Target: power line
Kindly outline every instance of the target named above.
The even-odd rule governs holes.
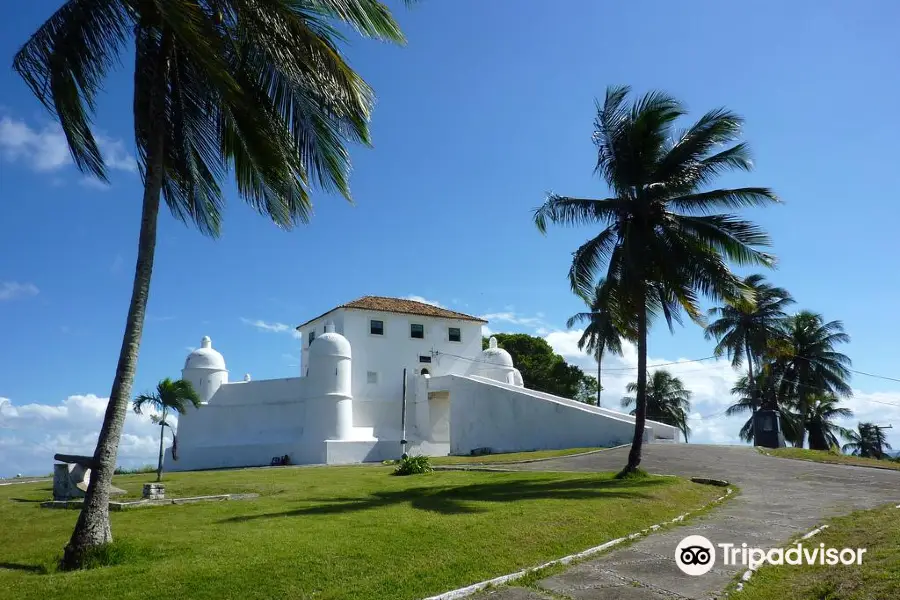
[[[719,358],[715,356],[710,356],[701,358],[677,361],[648,365],[648,369],[681,364],[687,364]],[[475,363],[493,364],[486,361],[434,350],[432,352],[434,356],[444,355]],[[900,408],[900,404],[896,403],[883,401],[857,396],[853,396],[854,399]],[[783,380],[790,383],[813,390],[826,393],[833,393],[828,389],[801,383],[797,381]],[[893,381],[900,382],[900,379],[877,375],[851,369],[849,371],[869,376]],[[637,367],[624,367],[618,368],[603,369],[605,373],[637,370]],[[723,416],[727,409],[710,415],[688,418],[699,419],[716,418],[719,416]],[[715,367],[710,367],[707,369],[698,369],[686,372],[689,373],[704,371]]]
[[[660,363],[646,366],[648,369],[666,366],[699,362],[716,358],[716,355],[702,358],[685,360],[676,361],[665,363]],[[638,370],[637,366],[632,367],[628,367],[604,369],[604,372],[617,371],[615,372],[622,371]]]

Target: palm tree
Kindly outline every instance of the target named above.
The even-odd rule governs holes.
[[[806,420],[806,428],[809,433],[809,448],[813,450],[828,450],[834,446],[839,446],[837,434],[847,438],[850,431],[833,423],[834,419],[841,417],[845,418],[852,417],[853,413],[850,409],[837,406],[840,401],[835,395],[820,394],[807,397],[808,409]]]
[[[730,170],[750,170],[752,165],[747,144],[736,142],[743,119],[726,109],[711,110],[683,133],[676,132],[675,123],[686,111],[677,100],[660,92],[650,92],[630,106],[626,105],[629,87],[610,87],[597,113],[594,138],[598,148],[597,170],[612,194],[603,200],[550,195],[534,214],[535,225],[544,233],[549,223],[573,226],[600,224],[604,228],[575,251],[569,277],[573,292],[589,297],[606,264],[605,280],[610,287],[612,318],[622,331],[625,323],[634,323],[638,349],[638,372],[634,436],[624,475],[635,470],[640,463],[647,399],[647,336],[653,317],[661,313],[671,329],[682,308],[694,321],[703,322],[698,297],[703,294],[715,300],[734,300],[744,293],[740,280],[727,268],[727,259],[742,265],[772,265],[775,258],[758,250],[770,241],[760,228],[731,214],[713,214],[716,210],[763,205],[778,201],[770,189],[754,187],[702,191],[717,175]]]
[[[850,441],[842,447],[842,451],[857,456],[880,459],[885,458],[885,451],[893,449],[887,441],[884,428],[869,422],[860,422],[857,427],[857,431],[848,430],[844,436]]]
[[[584,299],[590,311],[577,313],[568,320],[566,324],[567,328],[571,328],[579,323],[587,323],[585,328],[578,342],[578,348],[591,354],[597,361],[597,406],[601,406],[602,378],[602,359],[605,351],[622,356],[621,334],[613,320],[610,311],[606,308],[609,301],[609,289],[605,284],[605,280],[601,280],[594,290],[594,296],[590,299]]]
[[[658,369],[648,376],[646,411],[647,418],[677,427],[683,434],[687,443],[690,431],[687,421],[690,408],[690,398],[692,393],[684,388],[682,381],[665,369]],[[628,396],[621,399],[622,407],[626,408],[636,404],[636,397]],[[638,382],[632,382],[627,385],[626,390],[633,393],[638,390]],[[632,416],[636,413],[636,409],[631,411]]]
[[[751,385],[749,376],[740,377],[730,391],[739,399],[726,410],[726,416],[730,416],[751,413],[748,419],[739,431],[739,436],[743,441],[755,443],[753,413],[759,409],[775,410],[779,413],[783,434],[787,442],[796,443],[800,436],[803,426],[800,416],[791,410],[791,404],[779,396],[780,386],[780,375],[777,364],[770,362],[762,362]]]
[[[142,215],[134,282],[119,358],[107,408],[92,463],[93,474],[80,516],[61,563],[64,569],[80,567],[86,549],[112,541],[108,515],[109,488],[136,367],[150,285],[161,196],[174,216],[211,236],[218,235],[224,206],[223,181],[233,169],[239,195],[260,213],[285,230],[308,221],[312,186],[338,191],[349,198],[349,157],[345,144],[355,141],[369,143],[368,122],[373,101],[373,90],[346,63],[337,44],[343,37],[331,22],[347,23],[363,35],[402,43],[402,33],[389,12],[378,0],[168,0],[164,2],[137,2],[133,0],[66,0],[16,54],[13,66],[41,102],[58,117],[76,165],[85,172],[106,181],[106,167],[90,126],[94,102],[109,69],[118,63],[128,43],[134,42],[134,133],[143,185]]]
[[[795,399],[798,411],[806,422],[811,405],[810,397],[819,392],[837,396],[849,396],[852,390],[847,383],[850,377],[849,367],[852,363],[849,357],[835,350],[836,345],[850,341],[840,321],[825,322],[822,315],[808,311],[802,311],[786,319],[784,326],[783,341],[777,345],[776,355],[783,371],[782,384],[782,396]],[[805,430],[799,439],[799,447],[803,447],[805,439]]]
[[[706,339],[714,338],[718,341],[713,353],[718,357],[726,355],[731,359],[733,368],[740,367],[746,357],[748,372],[748,381],[751,387],[752,407],[754,411],[759,407],[760,400],[752,390],[754,383],[754,363],[759,365],[770,341],[778,336],[782,330],[781,325],[787,317],[784,309],[795,301],[786,290],[766,283],[763,274],[753,274],[743,280],[744,285],[750,293],[748,297],[739,297],[734,301],[723,306],[710,309],[708,316],[718,318],[707,326],[705,332]]]
[[[184,380],[171,381],[168,377],[158,383],[155,393],[138,395],[133,402],[133,409],[136,414],[141,414],[146,407],[152,408],[157,414],[151,415],[151,422],[160,425],[160,438],[157,477],[157,481],[161,481],[164,453],[164,435],[165,427],[169,427],[174,437],[174,430],[171,425],[166,419],[171,411],[180,415],[185,414],[188,402],[196,408],[200,405],[200,399],[190,383]]]

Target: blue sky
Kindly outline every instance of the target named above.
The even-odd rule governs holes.
[[[492,331],[537,331],[586,368],[591,360],[577,354],[563,323],[579,307],[565,280],[570,254],[592,231],[555,230],[539,235],[530,218],[547,191],[601,197],[606,189],[591,173],[596,156],[590,139],[595,100],[611,84],[630,84],[638,92],[662,88],[686,102],[693,116],[723,104],[746,117],[745,137],[755,153],[756,171],[722,179],[722,185],[765,185],[774,188],[786,204],[745,213],[768,229],[781,264],[769,277],[792,291],[799,305],[843,321],[853,340],[845,349],[860,370],[898,377],[895,346],[900,327],[892,316],[900,281],[889,266],[899,250],[893,218],[898,190],[893,144],[898,132],[892,118],[898,92],[895,62],[900,44],[894,28],[900,8],[890,2],[633,3],[566,2],[552,12],[543,0],[423,2],[409,10],[392,4],[410,42],[403,48],[353,38],[347,56],[379,95],[372,125],[374,149],[352,148],[354,205],[318,192],[311,225],[284,233],[242,205],[230,183],[222,238],[212,241],[164,214],[161,219],[154,278],[135,390],[144,391],[162,377],[178,375],[187,349],[209,334],[236,378],[249,371],[256,378],[295,376],[300,345],[287,329],[340,303],[365,295],[420,296],[466,313],[495,315]],[[140,183],[134,169],[129,67],[111,75],[95,123],[111,166],[112,184],[105,188],[85,179],[69,161],[50,117],[9,67],[14,51],[61,2],[45,0],[24,4],[0,21],[0,202],[0,395],[8,401],[0,429],[0,477],[19,467],[50,471],[49,447],[88,445],[111,383],[127,309],[139,221]],[[684,369],[700,415],[725,407],[733,374],[726,364],[698,363]],[[658,362],[708,356],[713,346],[690,323],[672,335],[661,325],[652,332],[649,355]],[[900,409],[869,400],[900,403],[900,384],[859,376],[852,381],[859,397],[850,405],[862,416],[900,422]],[[697,420],[698,440],[729,441],[739,426],[730,420]],[[122,457],[140,462],[152,434],[142,421],[128,417],[135,446]],[[610,368],[632,369],[627,358],[610,360]]]

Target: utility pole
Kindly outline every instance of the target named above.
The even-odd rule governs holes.
[[[407,458],[406,423],[407,393],[407,368],[403,368],[402,396],[402,404],[401,427],[401,440],[402,458]]]

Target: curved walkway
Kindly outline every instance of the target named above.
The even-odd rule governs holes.
[[[546,578],[539,583],[549,594],[513,587],[486,592],[478,596],[479,600],[542,600],[565,597],[581,600],[614,600],[705,599],[722,597],[722,592],[734,577],[745,570],[744,566],[723,565],[718,554],[716,565],[708,574],[694,577],[682,574],[674,562],[675,547],[687,535],[702,535],[715,544],[728,543],[763,548],[780,547],[792,537],[810,530],[827,518],[889,503],[900,503],[900,472],[861,467],[816,463],[766,456],[749,447],[676,444],[645,445],[641,467],[652,473],[725,479],[741,487],[738,496],[718,508],[679,527],[673,527],[628,546],[574,566],[562,574]],[[502,466],[507,469],[558,471],[617,471],[627,462],[628,447],[593,454],[558,458],[535,463]]]

